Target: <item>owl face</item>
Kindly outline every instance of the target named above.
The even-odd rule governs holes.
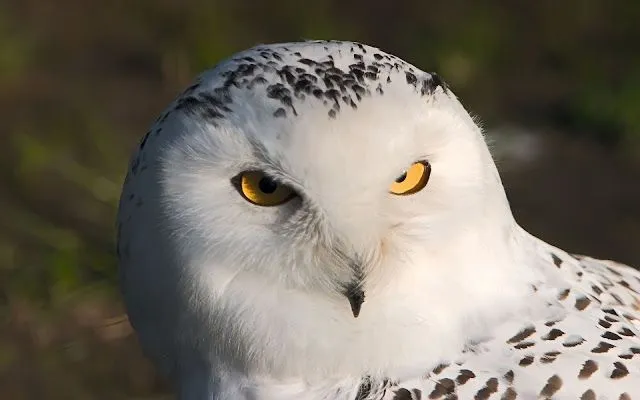
[[[462,118],[439,104],[454,102],[444,90],[430,102],[412,94],[406,84],[386,86],[384,96],[362,101],[357,109],[343,109],[338,118],[329,118],[322,103],[303,103],[297,107],[298,116],[290,119],[273,118],[273,106],[267,99],[251,94],[241,100],[233,118],[209,127],[179,114],[175,121],[164,122],[183,134],[165,150],[162,174],[166,212],[188,258],[212,258],[231,272],[254,274],[292,289],[319,291],[346,297],[356,317],[366,295],[369,276],[378,280],[423,250],[441,245],[458,228],[471,224],[484,203],[485,186],[495,183],[495,176],[487,175],[487,154],[482,151],[482,135],[470,119]]]
[[[513,223],[499,177],[479,128],[442,81],[374,48],[350,43],[311,42],[259,47],[237,55],[197,79],[163,114],[140,144],[125,183],[119,213],[119,244],[122,284],[129,315],[146,348],[170,371],[178,360],[202,358],[270,371],[299,371],[308,367],[300,363],[310,358],[319,376],[347,365],[342,371],[363,371],[364,366],[386,366],[391,354],[399,365],[415,357],[418,344],[422,352],[434,351],[424,339],[429,327],[405,330],[416,322],[440,320],[439,334],[447,336],[449,311],[415,306],[446,295],[445,290],[465,275],[475,288],[476,270],[489,277],[499,263],[491,261],[480,267],[461,259],[487,252],[483,242]],[[388,352],[370,355],[368,349],[385,336]],[[471,307],[492,297],[480,290],[476,299],[464,302]],[[378,313],[385,315],[389,331],[372,318]],[[471,271],[458,270],[454,265],[475,266]],[[503,254],[494,247],[488,260]],[[481,239],[469,232],[486,232]],[[460,253],[461,245],[474,251]],[[334,358],[323,357],[330,348]],[[367,323],[376,329],[362,329]]]

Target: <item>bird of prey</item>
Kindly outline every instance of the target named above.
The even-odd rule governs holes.
[[[117,225],[121,285],[129,317],[147,354],[172,381],[181,400],[241,399],[351,400],[466,399],[640,399],[640,272],[620,264],[567,253],[527,233],[515,222],[498,172],[480,128],[443,80],[375,47],[341,40],[260,45],[234,55],[201,75],[169,105],[144,136],[132,158],[122,192]]]

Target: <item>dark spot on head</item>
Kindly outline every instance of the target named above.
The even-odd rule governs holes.
[[[417,79],[415,75],[408,71],[405,72],[406,81],[408,84],[415,85],[417,81]]]
[[[377,74],[373,72],[368,71],[364,73],[364,76],[368,79],[373,80],[377,80]]]
[[[441,87],[446,93],[447,89],[447,86],[443,79],[437,74],[433,72],[431,72],[431,77],[432,85],[434,88]]]
[[[147,131],[143,137],[139,145],[139,149],[142,150],[143,150],[145,146],[151,132],[152,131]]]

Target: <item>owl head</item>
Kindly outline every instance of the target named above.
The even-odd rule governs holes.
[[[388,335],[399,338],[390,346],[400,361],[413,357],[406,344],[428,331],[427,319],[437,320],[443,334],[456,329],[443,312],[459,308],[468,311],[497,299],[488,289],[468,289],[469,298],[439,305],[435,299],[480,283],[488,276],[499,285],[498,263],[477,261],[482,275],[462,261],[472,256],[493,261],[508,252],[503,244],[514,222],[495,166],[480,129],[439,76],[425,72],[379,49],[352,42],[315,41],[258,46],[237,54],[202,75],[169,106],[144,137],[131,162],[122,195],[118,217],[118,247],[122,286],[130,318],[145,347],[165,370],[185,374],[197,365],[243,372],[263,371],[282,376],[312,369],[323,374],[372,366],[382,369],[390,366],[364,350]],[[353,362],[354,351],[364,356]]]

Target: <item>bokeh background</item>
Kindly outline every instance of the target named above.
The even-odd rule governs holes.
[[[144,131],[166,105],[199,72],[235,52],[259,43],[317,38],[357,40],[383,48],[428,71],[439,71],[469,109],[484,121],[517,219],[531,232],[570,251],[640,265],[640,2],[633,0],[498,1],[320,0],[311,1],[191,0],[1,0],[0,13],[0,399],[169,399],[167,387],[143,356],[127,322],[117,291],[113,228],[116,205],[129,156]]]

